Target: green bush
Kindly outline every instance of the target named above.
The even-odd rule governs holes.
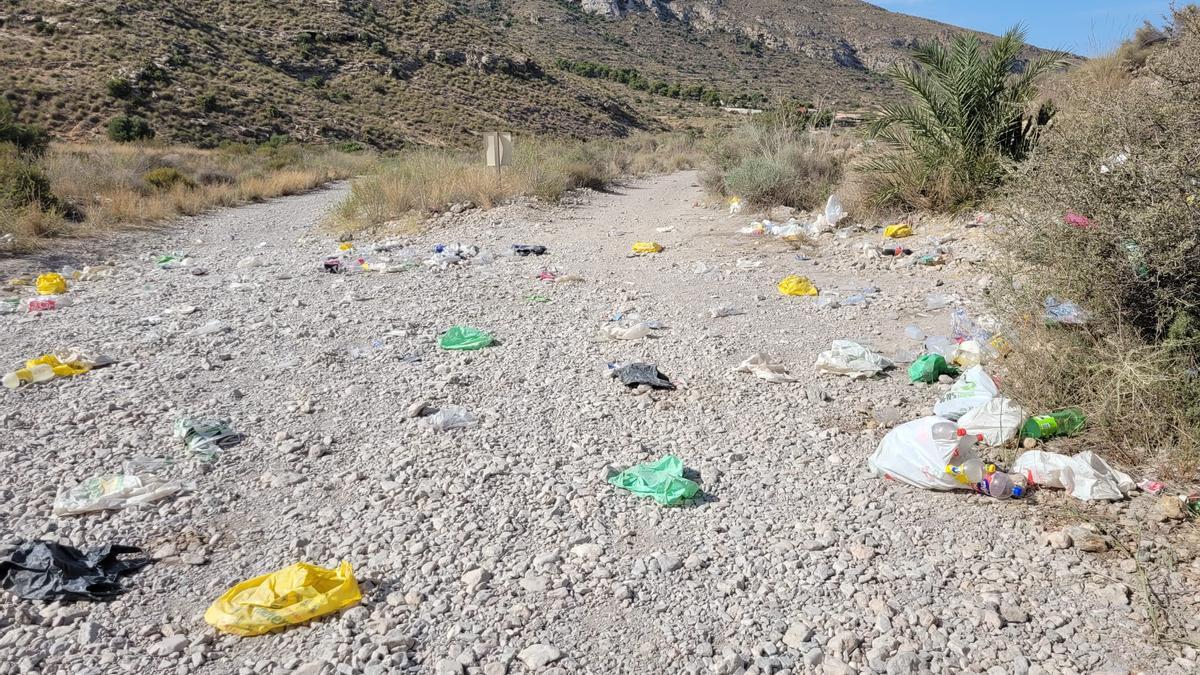
[[[15,147],[10,144],[0,145],[0,208],[11,209],[21,209],[34,204],[45,210],[57,209],[59,203],[51,189],[50,181],[36,164],[20,156]]]
[[[136,116],[121,115],[111,119],[107,126],[107,134],[110,139],[116,142],[129,142],[152,139],[155,135],[155,131],[151,127],[147,120]]]
[[[127,99],[131,97],[133,93],[133,88],[129,80],[123,77],[116,77],[109,80],[106,85],[107,92],[112,97],[118,99]]]
[[[18,154],[34,156],[41,156],[48,147],[49,141],[48,133],[44,129],[31,125],[20,124],[16,122],[15,114],[7,100],[0,99],[0,144],[10,144]]]
[[[1168,29],[1168,41],[1145,54],[1146,70],[1119,89],[1096,89],[1089,73],[1079,73],[1065,86],[1062,118],[1043,138],[1036,153],[1004,193],[1010,222],[999,243],[1009,256],[1000,261],[998,277],[1006,281],[996,290],[996,310],[1009,320],[1019,348],[1011,384],[1013,393],[1033,408],[1044,409],[1070,404],[1083,407],[1100,436],[1111,442],[1117,455],[1132,462],[1163,460],[1169,469],[1182,470],[1200,465],[1200,278],[1200,203],[1196,159],[1200,154],[1200,109],[1200,11],[1179,11]],[[1043,299],[1051,295],[1078,302],[1092,317],[1081,330],[1049,329],[1039,321]],[[1164,450],[1163,457],[1145,451]]]
[[[1033,147],[1041,128],[1049,121],[1050,109],[1031,110],[1040,77],[1063,64],[1063,55],[1055,53],[1036,59],[1018,71],[1025,46],[1025,31],[1017,26],[985,50],[977,35],[963,33],[947,46],[937,42],[919,45],[913,55],[916,65],[896,65],[888,75],[910,95],[909,102],[885,104],[871,121],[869,132],[883,143],[882,152],[862,164],[876,206],[893,205],[939,210],[951,209],[976,201],[998,186],[1014,161],[1022,160]]]
[[[194,183],[185,175],[177,169],[173,167],[161,167],[145,172],[142,177],[143,182],[148,186],[153,189],[161,191],[168,191],[178,185],[183,185],[189,187],[193,187]]]
[[[818,207],[834,190],[842,177],[844,165],[841,139],[826,131],[816,133],[808,127],[795,125],[797,119],[784,113],[755,117],[714,142],[709,152],[713,168],[702,177],[706,190],[721,196],[737,195],[755,207],[787,206],[802,209]]]

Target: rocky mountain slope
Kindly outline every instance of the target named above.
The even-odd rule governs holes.
[[[304,140],[355,141],[388,148],[410,143],[462,144],[481,131],[498,128],[582,137],[662,128],[711,111],[716,104],[752,94],[758,101],[781,96],[842,107],[858,107],[890,91],[879,72],[915,40],[950,34],[952,27],[888,12],[856,0],[752,0],[734,3],[713,0],[339,0],[248,3],[225,0],[8,0],[0,9],[0,89],[26,121],[40,123],[67,139],[101,136],[109,119],[122,114],[146,117],[162,140],[202,144],[263,140],[276,133]],[[634,84],[564,71],[563,60],[636,71]]]

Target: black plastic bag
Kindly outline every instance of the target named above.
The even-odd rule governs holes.
[[[140,548],[121,545],[107,545],[86,554],[71,546],[50,542],[36,541],[22,544],[0,562],[0,587],[24,599],[37,600],[87,600],[98,601],[111,599],[127,591],[118,583],[121,576],[133,573],[152,562],[151,558],[143,556],[125,561],[118,558],[124,554],[142,553]]]
[[[675,385],[670,382],[668,377],[660,372],[654,364],[633,363],[617,369],[614,374],[622,383],[631,388],[644,384],[656,389],[664,389],[675,390]]]
[[[547,252],[547,248],[542,245],[533,245],[513,244],[513,250],[516,254],[521,256],[536,255],[540,256]]]

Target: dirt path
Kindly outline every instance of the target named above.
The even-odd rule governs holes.
[[[47,607],[0,594],[0,673],[301,673],[704,672],[1184,672],[1175,655],[1150,646],[1120,584],[1135,585],[1118,558],[1042,547],[1038,501],[996,502],[963,493],[931,494],[869,477],[864,464],[889,422],[926,415],[942,389],[910,386],[902,370],[862,381],[815,374],[813,361],[836,338],[859,340],[889,354],[916,346],[902,334],[908,322],[944,334],[949,310],[924,312],[926,294],[975,295],[980,248],[960,225],[920,233],[960,236],[958,261],[946,268],[899,267],[855,252],[879,236],[827,237],[818,250],[798,252],[784,243],[735,235],[751,218],[702,209],[694,173],[638,181],[573,208],[521,204],[449,220],[410,243],[424,251],[437,242],[462,241],[499,253],[514,243],[545,244],[549,256],[498,260],[489,265],[336,276],[319,271],[337,244],[315,227],[345,187],[193,218],[170,230],[122,238],[113,255],[119,275],[74,286],[77,305],[38,316],[0,316],[0,356],[6,365],[70,344],[115,356],[118,366],[17,391],[0,390],[0,530],[8,543],[41,536],[84,546],[135,544],[166,558],[125,582],[133,590],[117,602]],[[203,611],[226,587],[298,561],[353,564],[365,597],[360,607],[276,634],[248,639],[218,634],[202,622]],[[246,439],[209,466],[184,461],[166,470],[194,488],[151,509],[54,519],[49,510],[58,486],[118,469],[133,456],[185,458],[171,426],[180,415],[229,417]],[[607,469],[660,458],[677,454],[702,487],[702,497],[681,508],[663,508],[605,484]],[[821,311],[811,298],[782,297],[774,284],[789,273],[808,274],[822,289],[880,288],[870,304]],[[656,363],[680,389],[637,396],[606,376],[607,363],[632,360]],[[438,433],[403,412],[420,399],[463,406],[483,420],[479,427]],[[635,312],[664,326],[649,339],[619,344],[592,340],[614,312]],[[456,323],[491,331],[501,344],[476,353],[439,350],[437,335]],[[779,356],[799,382],[775,385],[730,370],[758,350]],[[148,254],[185,250],[208,275],[157,269]],[[627,257],[636,240],[659,240],[667,250],[657,257]],[[548,266],[586,281],[550,284],[534,277]],[[37,267],[29,259],[0,261],[4,278]],[[228,332],[196,337],[190,331],[214,319],[228,323]],[[713,320],[707,311],[732,304],[744,314]],[[238,268],[251,255],[263,265]],[[763,263],[739,270],[738,259]]]

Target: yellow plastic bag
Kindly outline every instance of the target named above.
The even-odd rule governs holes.
[[[56,377],[67,377],[82,374],[87,372],[91,369],[91,365],[78,361],[62,362],[56,355],[47,354],[38,358],[26,361],[26,367],[30,369],[39,364],[43,364],[51,367]]]
[[[353,247],[353,242],[344,242],[339,245],[339,250],[344,251],[350,251]]]
[[[816,296],[820,293],[811,280],[806,277],[796,275],[792,275],[785,278],[779,282],[778,287],[781,294],[793,296]]]
[[[649,254],[662,252],[663,246],[655,242],[637,242],[633,244],[632,249],[635,254]]]
[[[303,623],[316,617],[331,613],[356,604],[361,601],[361,594],[350,564],[344,560],[337,569],[328,569],[306,563],[296,563],[277,571],[241,582],[230,589],[215,601],[206,611],[204,617],[206,622],[221,631],[242,636],[260,635],[286,626]]]
[[[896,224],[885,227],[884,234],[885,237],[894,238],[902,238],[912,236],[914,233],[912,227],[907,224]]]
[[[42,295],[58,295],[67,292],[67,284],[65,279],[61,274],[55,273],[47,273],[39,276],[36,281],[36,288],[38,293]]]

